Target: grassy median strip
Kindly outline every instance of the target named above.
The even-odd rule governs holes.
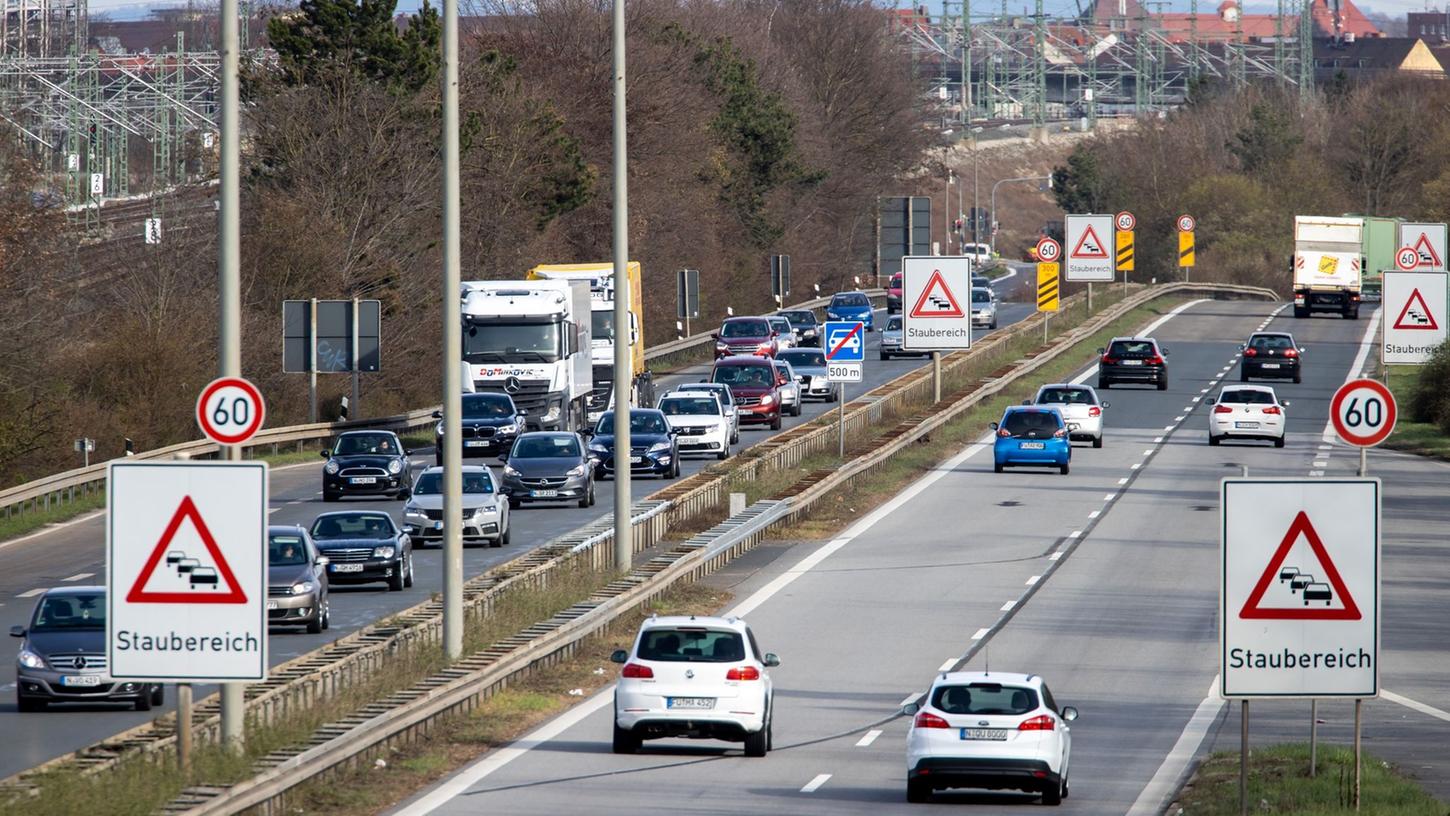
[[[1300,743],[1256,748],[1250,752],[1248,787],[1249,812],[1280,814],[1288,816],[1328,816],[1354,812],[1352,794],[1354,769],[1352,749],[1320,745],[1314,779],[1308,776],[1309,745]],[[1362,760],[1361,816],[1445,816],[1450,810],[1423,790],[1415,781],[1367,753]],[[1198,770],[1181,795],[1179,802],[1183,816],[1236,816],[1239,812],[1239,755],[1238,751],[1214,753]]]
[[[1399,412],[1394,432],[1385,443],[1385,447],[1404,452],[1450,461],[1450,436],[1434,422],[1414,422],[1410,417],[1409,406],[1424,369],[1417,366],[1390,366],[1388,384],[1395,397]],[[1382,375],[1385,367],[1380,368]]]

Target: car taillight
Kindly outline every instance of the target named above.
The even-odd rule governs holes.
[[[1264,414],[1280,415],[1282,412],[1279,406],[1271,406],[1263,409]]]
[[[1102,412],[1100,407],[1096,406],[1089,407],[1088,413],[1090,417],[1100,417]]]
[[[946,720],[932,713],[923,711],[918,713],[914,721],[915,728],[941,728],[945,729],[951,727]]]
[[[1011,436],[1010,432],[1004,428],[1002,429],[998,429],[997,436],[1003,438],[1007,438]]]
[[[1251,348],[1244,351],[1244,357],[1257,357],[1257,350]]]
[[[760,679],[760,672],[756,667],[750,666],[729,669],[727,673],[726,680],[741,681],[752,681]]]
[[[1298,354],[1297,350],[1293,349],[1288,349],[1283,352],[1283,356],[1287,358],[1297,358]]]
[[[1112,365],[1118,363],[1118,358],[1107,355],[1104,355],[1101,359],[1102,364]]]
[[[1214,408],[1214,414],[1221,414],[1232,413],[1233,409],[1225,405],[1219,405]]]
[[[644,679],[653,679],[654,676],[651,668],[639,664],[629,663],[623,668],[621,677],[625,678]]]
[[[1043,714],[1029,719],[1022,722],[1019,726],[1019,731],[1051,731],[1055,730],[1056,724],[1055,719],[1050,715]]]
[[[1147,363],[1151,365],[1163,365],[1165,361],[1163,357],[1159,355],[1154,355],[1147,360]]]
[[[1067,436],[1067,431],[1065,428],[1061,428],[1053,432],[1054,438],[1061,438]]]

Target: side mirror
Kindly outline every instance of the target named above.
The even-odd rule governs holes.
[[[1109,408],[1111,404],[1106,401],[1104,401],[1100,403],[1100,408],[1105,409]]]
[[[318,556],[315,560],[315,565],[322,567],[326,566],[330,563],[330,559],[326,556]]]
[[[999,427],[999,423],[994,421],[994,422],[989,423],[989,427],[993,430],[997,430]]]
[[[762,662],[767,667],[778,667],[781,663],[779,657],[773,653],[766,653]]]
[[[12,625],[9,630],[11,637],[22,638],[26,636],[26,627],[18,625]]]
[[[1285,408],[1289,407],[1292,403],[1287,400],[1285,400],[1280,403],[1281,407],[1285,407]]]
[[[1029,406],[1033,404],[1033,399],[1024,399],[1021,404],[1025,406]]]
[[[1216,402],[1216,398],[1210,397],[1205,400],[1205,405],[1214,405]]]
[[[1078,711],[1075,707],[1067,706],[1061,710],[1061,717],[1066,721],[1074,721],[1080,716]]]
[[[443,415],[441,410],[436,410],[431,413],[432,417],[436,419],[442,419]]]
[[[717,332],[715,332],[710,335],[713,340],[719,341],[720,339],[720,334]]]
[[[920,709],[920,705],[915,702],[910,702],[902,706],[900,712],[904,716],[914,716]]]
[[[1299,354],[1303,354],[1307,352],[1307,348],[1303,347],[1299,347],[1297,350]]]
[[[591,428],[583,428],[578,431],[579,435],[583,438],[587,439],[592,437],[594,434],[594,430]]]
[[[1241,351],[1247,349],[1247,345],[1243,343],[1239,344],[1239,348]]]
[[[528,415],[528,410],[521,408],[516,410],[516,415],[521,417]]]
[[[1097,354],[1101,356],[1105,354],[1105,348],[1101,347],[1099,347],[1096,351]]]
[[[677,436],[680,432],[680,428],[671,427],[668,432],[668,436]]]
[[[628,651],[623,649],[619,649],[614,651],[613,651],[610,658],[611,662],[618,664],[625,664],[628,660]]]
[[[1161,351],[1162,356],[1166,357],[1171,355],[1170,350],[1166,348],[1162,348]]]
[[[319,451],[319,455],[323,458],[326,459],[330,458],[331,454],[330,450],[325,450]]]

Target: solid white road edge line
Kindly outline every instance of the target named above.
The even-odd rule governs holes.
[[[946,672],[957,662],[957,658],[953,657],[954,658],[949,658],[939,667],[938,672]]]
[[[1380,696],[1385,699],[1429,716],[1450,723],[1450,712],[1445,711],[1383,689]]]
[[[1362,337],[1357,354],[1349,368],[1345,382],[1359,378],[1365,366],[1371,348],[1375,343],[1376,332],[1382,317],[1382,309],[1377,309],[1369,322]],[[1337,442],[1338,438],[1331,418],[1325,425],[1321,435],[1322,442],[1327,444]]]
[[[1225,702],[1218,694],[1219,679],[1216,674],[1205,698],[1201,701],[1172,748],[1125,816],[1156,816],[1162,812],[1169,798],[1175,795],[1192,759],[1196,755],[1212,724]]]
[[[800,793],[813,793],[827,782],[832,776],[832,774],[819,774],[808,783],[800,789]]]

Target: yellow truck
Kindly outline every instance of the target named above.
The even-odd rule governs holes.
[[[588,282],[591,295],[591,353],[593,369],[593,385],[588,401],[588,420],[592,424],[612,405],[614,345],[619,334],[614,324],[615,290],[613,263],[590,263],[586,264],[552,264],[536,266],[529,270],[528,280],[568,280]],[[631,261],[627,264],[630,324],[626,335],[630,348],[631,370],[631,403],[635,406],[652,407],[654,402],[652,375],[645,363],[642,327],[642,293],[641,268],[638,262]]]

